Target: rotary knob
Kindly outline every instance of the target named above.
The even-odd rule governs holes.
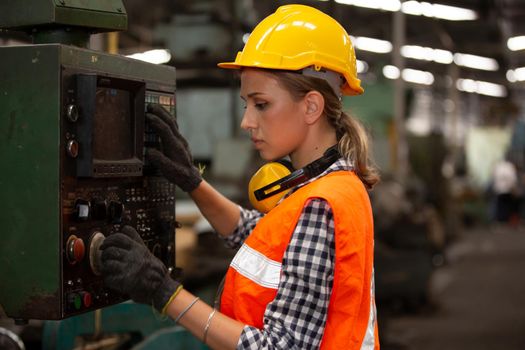
[[[90,241],[89,248],[89,259],[90,265],[92,272],[96,275],[100,275],[101,273],[100,269],[101,265],[101,254],[100,247],[105,239],[105,235],[100,232],[95,232],[92,236]]]

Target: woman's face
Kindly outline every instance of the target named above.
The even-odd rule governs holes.
[[[241,124],[241,128],[248,131],[255,148],[257,149],[264,160],[276,160],[297,151],[305,140],[307,125],[305,121],[306,104],[301,100],[296,102],[287,90],[282,87],[273,76],[260,70],[252,69],[244,69],[241,74],[241,97],[245,102],[245,110]]]

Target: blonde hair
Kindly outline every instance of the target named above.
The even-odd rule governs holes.
[[[367,188],[371,189],[379,180],[379,175],[378,171],[369,155],[369,143],[368,136],[362,124],[354,117],[343,111],[341,101],[330,86],[325,80],[317,78],[302,75],[296,72],[291,71],[273,70],[265,70],[271,75],[291,94],[293,98],[298,100],[303,98],[307,93],[314,90],[319,92],[323,95],[325,102],[324,112],[329,122],[335,129],[338,142],[338,149],[342,156],[352,163],[356,174]]]

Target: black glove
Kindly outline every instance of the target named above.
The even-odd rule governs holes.
[[[202,180],[199,170],[194,166],[188,143],[180,133],[175,119],[161,106],[157,104],[148,104],[146,117],[154,131],[161,137],[163,152],[155,149],[148,148],[146,154],[152,163],[159,168],[164,176],[171,182],[177,185],[185,192],[190,192],[196,188]]]
[[[180,284],[171,278],[165,265],[150,252],[135,229],[130,226],[124,226],[121,233],[113,234],[106,238],[101,246],[101,269],[105,286],[129,297],[136,302],[152,305],[161,312],[174,293],[179,290]]]

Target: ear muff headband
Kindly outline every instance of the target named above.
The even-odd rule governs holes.
[[[255,198],[260,201],[291,188],[299,184],[300,184],[308,179],[305,174],[304,169],[299,169],[290,174],[267,185],[254,191]]]

